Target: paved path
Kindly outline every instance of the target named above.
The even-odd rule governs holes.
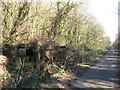
[[[73,87],[80,88],[118,88],[117,82],[118,78],[118,70],[117,65],[118,67],[117,60],[118,60],[117,51],[113,50],[115,49],[113,48],[107,53],[108,54],[104,56],[106,57],[103,57],[99,62],[98,60],[97,64],[88,69],[87,72],[84,73],[77,81],[72,84]]]

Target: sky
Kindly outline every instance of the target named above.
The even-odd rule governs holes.
[[[116,35],[118,32],[118,16],[117,12],[118,8],[118,4],[119,0],[88,0],[89,4],[89,12],[92,13],[93,16],[95,16],[99,23],[102,25],[107,36],[109,36],[112,42],[115,40]]]

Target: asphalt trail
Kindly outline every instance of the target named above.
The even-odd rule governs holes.
[[[118,80],[118,58],[117,54],[118,52],[113,49],[115,48],[112,48],[104,57],[97,62],[97,64],[89,68],[80,78],[81,79],[76,80],[72,85],[73,89],[74,87],[77,88],[118,88],[118,82],[117,84]]]

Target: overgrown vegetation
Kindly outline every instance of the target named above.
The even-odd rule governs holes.
[[[7,63],[7,67],[9,72],[8,76],[10,77],[4,79],[4,87],[18,87],[22,88],[22,87],[26,88],[28,87],[32,88],[37,87],[39,88],[41,83],[46,83],[44,82],[50,81],[50,78],[60,78],[62,74],[67,73],[71,71],[70,68],[76,66],[80,64],[90,64],[90,63],[95,61],[97,57],[99,57],[104,51],[110,47],[110,39],[106,36],[105,35],[102,27],[97,22],[94,17],[93,17],[88,13],[86,11],[84,7],[85,7],[85,2],[71,3],[73,2],[70,1],[66,2],[57,2],[53,3],[53,2],[46,3],[42,2],[38,3],[30,2],[1,2],[2,14],[2,28],[3,34],[2,32],[3,42],[3,54],[7,56],[9,58],[9,62]],[[28,50],[27,55],[23,57],[19,57],[18,53],[18,46],[22,44],[24,44],[26,49]]]

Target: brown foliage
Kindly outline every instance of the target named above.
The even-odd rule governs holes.
[[[8,73],[6,69],[6,68],[5,64],[6,66],[8,59],[6,56],[2,55],[0,55],[0,76],[4,76],[3,75]]]
[[[8,59],[6,56],[2,55],[0,55],[0,63],[1,65],[5,65],[7,63]]]

